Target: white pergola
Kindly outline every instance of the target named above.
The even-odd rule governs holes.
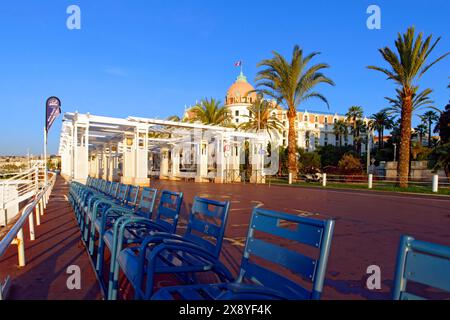
[[[70,179],[83,182],[90,176],[129,184],[148,185],[151,176],[161,179],[177,179],[191,178],[198,182],[213,181],[217,183],[236,182],[241,181],[240,166],[245,160],[244,143],[249,145],[249,162],[252,168],[251,181],[255,183],[264,183],[264,151],[269,140],[269,135],[244,132],[225,127],[147,118],[129,117],[125,119],[74,113],[65,113],[61,131],[59,153],[62,163],[61,173]]]

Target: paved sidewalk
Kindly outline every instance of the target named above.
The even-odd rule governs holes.
[[[41,216],[41,225],[35,227],[36,241],[29,241],[28,222],[24,230],[27,266],[18,268],[17,246],[12,244],[0,261],[0,280],[4,281],[7,275],[11,276],[12,283],[8,299],[68,300],[97,299],[103,299],[93,270],[84,246],[80,239],[80,233],[73,212],[67,199],[68,186],[62,177],[58,177],[44,216]],[[70,265],[78,265],[81,270],[81,290],[68,290],[66,283],[69,276],[66,271]]]

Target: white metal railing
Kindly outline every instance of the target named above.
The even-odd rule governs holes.
[[[300,175],[298,179],[294,180],[291,175],[267,176],[265,181],[271,184],[275,184],[280,183],[285,184],[307,183],[312,185],[316,185],[324,187],[330,186],[351,185],[357,187],[372,189],[376,188],[389,190],[399,185],[399,177],[392,177],[380,176],[371,174],[367,175],[353,174],[327,174],[323,173],[318,176],[313,174],[307,175]],[[433,175],[432,177],[420,178],[408,178],[408,185],[416,189],[416,192],[430,192],[437,193],[441,190],[450,190],[450,182],[449,178],[441,177],[437,175]]]
[[[52,173],[50,179],[48,179],[47,184],[42,186],[35,195],[33,201],[25,206],[20,217],[6,234],[0,241],[0,259],[12,243],[13,244],[17,245],[18,253],[18,265],[23,268],[26,265],[25,252],[25,247],[23,229],[24,225],[28,221],[30,237],[31,242],[35,240],[35,223],[38,227],[40,224],[40,216],[43,215],[56,180],[56,175]],[[0,300],[6,299],[11,281],[9,275],[2,283],[0,280]],[[35,214],[33,217],[33,211]]]
[[[8,222],[8,218],[6,212],[9,207],[14,206],[18,206],[22,202],[27,200],[36,195],[43,186],[45,182],[45,165],[43,161],[38,161],[33,166],[33,167],[23,172],[17,174],[8,179],[0,180],[0,209],[5,215],[5,226]]]

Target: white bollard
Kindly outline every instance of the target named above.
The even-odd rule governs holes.
[[[293,177],[292,173],[289,173],[289,178],[287,179],[289,179],[288,183],[291,185],[293,181]]]
[[[434,175],[433,178],[432,188],[432,192],[437,193],[438,191],[439,181],[439,177],[438,175]]]
[[[323,179],[322,183],[323,187],[326,187],[327,181],[327,174],[325,173],[324,172],[323,177],[322,181]]]
[[[368,188],[371,189],[373,188],[373,174],[369,174],[368,183]]]

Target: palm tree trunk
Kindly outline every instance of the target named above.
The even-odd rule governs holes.
[[[432,124],[431,120],[429,120],[428,127],[428,146],[430,149],[431,145],[431,128]]]
[[[381,126],[380,130],[381,136],[381,149],[384,148],[384,126]]]
[[[296,130],[295,126],[296,112],[295,108],[290,107],[287,114],[288,118],[289,125],[288,140],[288,165],[289,173],[293,173],[292,174],[295,179],[297,176],[297,139]]]
[[[408,188],[409,169],[410,155],[411,133],[412,107],[412,96],[410,88],[404,88],[402,95],[402,110],[401,119],[399,157],[398,169],[400,184],[400,188]]]

